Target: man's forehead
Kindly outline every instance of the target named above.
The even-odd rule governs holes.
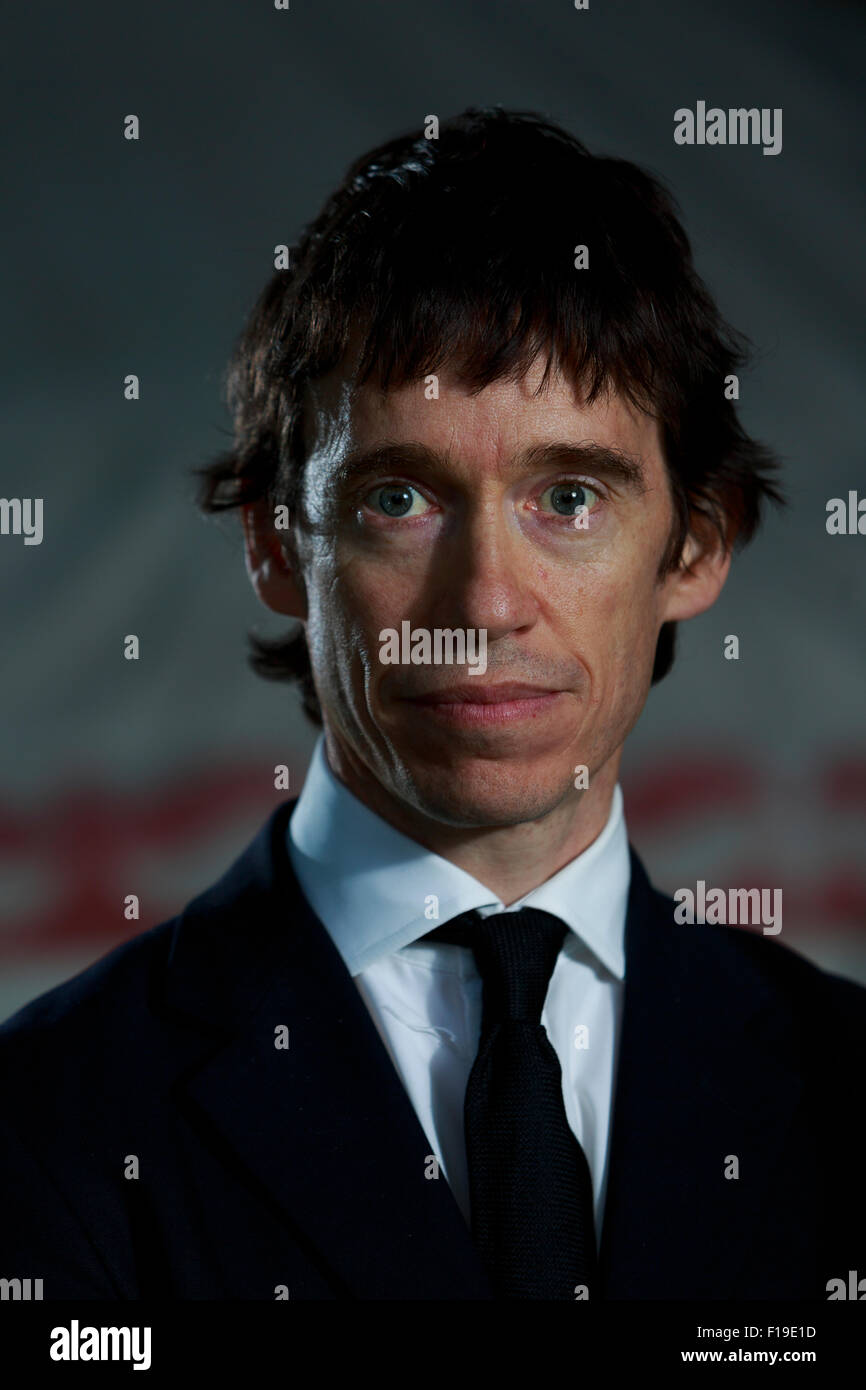
[[[611,388],[590,405],[559,369],[551,369],[547,382],[542,387],[543,363],[535,361],[521,380],[498,379],[474,394],[458,375],[448,370],[383,391],[375,379],[358,386],[354,376],[338,369],[308,386],[308,402],[304,414],[304,434],[307,451],[336,462],[351,449],[372,447],[382,439],[416,441],[445,456],[468,452],[504,462],[530,439],[539,442],[594,440],[642,455],[661,454],[658,422]]]

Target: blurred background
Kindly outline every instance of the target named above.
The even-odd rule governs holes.
[[[4,306],[1,497],[44,498],[43,544],[0,534],[0,1018],[132,935],[174,914],[228,867],[284,793],[273,790],[273,765],[287,762],[296,796],[316,737],[292,689],[258,679],[245,664],[245,632],[276,635],[285,625],[258,605],[244,573],[237,518],[200,519],[189,471],[227,446],[229,421],[221,396],[222,373],[242,321],[271,272],[274,245],[292,241],[357,155],[389,137],[479,103],[538,110],[566,126],[597,153],[626,156],[664,177],[678,199],[701,271],[727,317],[756,343],[759,360],[740,386],[744,424],[783,454],[789,501],[738,559],[717,607],[680,629],[678,658],[627,744],[622,776],[629,833],[657,886],[783,887],[783,941],[828,968],[866,982],[866,536],[826,534],[826,501],[866,485],[859,429],[863,346],[863,188],[855,176],[864,52],[862,8],[854,4],[756,0],[595,0],[582,12],[569,0],[522,3],[292,0],[289,10],[228,0],[152,0],[145,8],[88,2],[76,7],[20,7],[6,17]],[[783,150],[675,145],[673,112],[697,104],[783,109]],[[123,119],[133,112],[142,124],[138,142],[123,139]],[[123,660],[125,634],[139,634],[141,660]],[[126,374],[141,377],[141,400],[123,400]],[[739,635],[740,660],[722,659],[723,638]],[[141,920],[124,920],[127,893],[141,897]]]

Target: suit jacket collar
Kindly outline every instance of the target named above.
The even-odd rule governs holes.
[[[349,971],[298,887],[286,850],[286,828],[295,802],[280,805],[244,853],[215,886],[192,902],[174,925],[164,984],[164,1005],[196,1028],[190,1054],[184,1060],[181,1092],[275,1200],[348,1296],[378,1299],[484,1299],[493,1295],[465,1223],[444,1179],[429,1179],[428,1141]],[[655,891],[633,847],[626,927],[626,987],[612,1121],[609,1179],[601,1244],[602,1297],[613,1298],[728,1296],[718,1289],[733,1290],[799,1096],[799,1083],[783,1060],[790,1040],[775,1019],[761,971],[747,953],[730,951],[725,929],[674,925],[672,900]],[[724,1178],[725,1157],[734,1155],[745,1167],[740,1181]],[[289,1049],[275,1048],[275,1029],[289,1028]]]

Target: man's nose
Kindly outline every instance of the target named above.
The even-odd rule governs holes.
[[[492,515],[490,508],[468,516],[443,557],[441,598],[448,613],[450,625],[476,629],[486,629],[490,640],[533,625],[538,615],[539,608],[527,543],[509,526],[506,518]]]

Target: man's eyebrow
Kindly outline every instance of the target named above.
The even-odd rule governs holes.
[[[584,472],[590,471],[639,495],[647,491],[646,470],[640,458],[617,446],[598,444],[592,440],[579,443],[553,442],[531,448],[519,457],[518,464],[521,471],[554,468],[564,471]]]
[[[599,444],[593,441],[573,443],[555,441],[529,447],[515,458],[512,470],[518,473],[548,469],[579,472],[590,471],[639,495],[647,490],[646,471],[639,458],[616,446]],[[384,440],[373,446],[350,449],[336,468],[334,481],[340,486],[347,486],[365,478],[392,472],[403,472],[414,469],[435,471],[448,468],[449,458],[440,451],[414,441]]]
[[[446,457],[438,451],[416,442],[404,442],[385,440],[371,447],[350,449],[335,469],[334,481],[341,486],[379,474],[404,471],[408,467],[416,467],[421,469],[447,466]]]

